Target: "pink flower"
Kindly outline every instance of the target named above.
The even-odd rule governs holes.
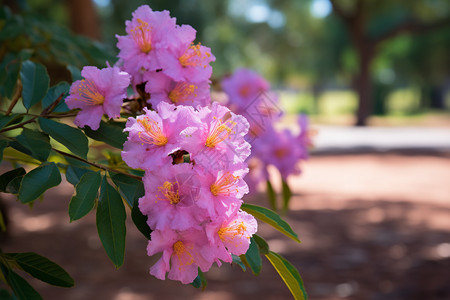
[[[315,131],[310,129],[309,127],[309,123],[307,115],[301,114],[298,119],[298,124],[300,128],[300,131],[296,139],[300,145],[301,149],[302,149],[302,153],[300,158],[305,160],[308,159],[309,155],[308,150],[314,146],[313,143],[312,137],[314,136],[315,132]]]
[[[191,158],[196,164],[201,166],[208,170],[218,170],[237,168],[237,166],[241,167],[245,160],[250,154],[250,144],[244,140],[244,136],[247,134],[249,125],[244,117],[230,112],[227,108],[216,103],[213,103],[211,109],[207,107],[200,108],[197,114],[203,124],[198,127],[188,127],[182,132],[183,138],[183,149],[191,153]]]
[[[186,81],[196,83],[208,80],[211,76],[212,72],[212,68],[209,63],[215,61],[215,57],[211,53],[210,48],[200,45],[194,45],[193,42],[195,38],[195,30],[191,27],[187,25],[183,25],[183,26],[176,28],[175,34],[176,42],[158,52],[158,58],[164,73],[176,81]]]
[[[80,108],[81,110],[77,115],[73,123],[80,127],[88,126],[93,130],[97,130],[99,126],[103,114],[107,114],[109,118],[119,117],[123,99],[126,98],[126,90],[130,83],[130,75],[124,72],[121,72],[119,68],[115,67],[109,67],[101,69],[91,66],[87,66],[82,69],[81,75],[85,78],[82,80],[78,80],[73,83],[70,89],[70,95],[65,99],[67,106],[71,109]]]
[[[209,105],[211,101],[210,96],[210,90],[209,81],[203,81],[198,83],[194,83],[183,81],[175,81],[161,72],[148,72],[144,77],[147,82],[146,87],[146,91],[152,95],[149,101],[154,108],[160,102],[162,101],[176,105],[187,105],[195,107],[199,105],[201,106],[205,106]]]
[[[208,271],[212,264],[212,261],[207,261],[201,254],[207,245],[207,240],[204,232],[192,229],[186,231],[178,232],[169,229],[164,231],[158,230],[153,231],[151,235],[151,239],[148,244],[147,250],[149,257],[162,251],[162,256],[150,269],[150,273],[159,279],[164,280],[168,271],[168,279],[181,281],[184,285],[190,283],[195,279],[198,274],[198,268],[205,272]]]
[[[129,136],[124,145],[124,149],[122,152],[122,158],[130,167],[148,170],[155,169],[163,165],[171,163],[170,154],[180,149],[180,132],[187,126],[195,126],[195,120],[193,117],[194,113],[193,108],[186,106],[176,107],[162,101],[157,107],[157,112],[144,108],[145,114],[134,118],[130,117],[127,122],[125,130],[129,132]]]
[[[202,170],[199,171],[199,177],[201,180],[201,196],[197,202],[198,206],[207,210],[210,217],[214,219],[219,216],[228,216],[241,207],[243,195],[248,193],[248,188],[246,183],[243,179],[248,172],[248,169],[239,169],[232,171],[222,170],[218,172],[213,172]]]
[[[169,164],[163,167],[156,172],[146,172],[143,180],[146,193],[139,201],[139,208],[143,214],[148,216],[148,225],[153,229],[163,229],[184,230],[199,227],[199,225],[205,218],[205,214],[196,204],[198,200],[202,196],[200,193],[200,179],[194,170],[191,164],[184,163],[175,165]]]
[[[229,104],[234,106],[234,111],[240,111],[244,109],[262,93],[268,91],[270,87],[269,83],[261,76],[257,73],[249,69],[238,69],[229,77],[223,79],[221,84],[224,91],[229,97]]]
[[[118,41],[117,46],[120,50],[118,57],[122,59],[124,69],[134,77],[139,77],[142,75],[141,70],[152,71],[159,69],[160,67],[157,56],[157,52],[168,47],[174,34],[176,26],[176,22],[175,18],[171,18],[168,11],[152,11],[148,5],[142,5],[132,13],[133,17],[131,21],[126,21],[126,29],[127,35],[123,36],[116,35]]]
[[[238,210],[230,217],[219,217],[212,222],[206,225],[206,233],[212,249],[215,249],[205,254],[210,255],[205,259],[209,260],[216,257],[226,262],[231,262],[232,260],[231,254],[238,255],[245,254],[249,247],[250,243],[250,238],[257,230],[257,222],[253,216],[243,211]]]

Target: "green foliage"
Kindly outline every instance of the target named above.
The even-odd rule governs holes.
[[[87,136],[93,139],[104,142],[116,148],[121,149],[123,148],[123,145],[127,138],[127,135],[123,131],[123,127],[109,123],[104,122],[102,121],[98,130],[94,131],[88,126],[84,127],[84,131]]]
[[[295,241],[301,243],[297,235],[292,229],[289,224],[282,220],[278,214],[273,211],[263,207],[255,205],[245,203],[241,205],[241,209],[270,225]]]
[[[123,264],[125,247],[125,238],[126,234],[125,221],[126,217],[125,208],[119,193],[108,183],[106,177],[103,177],[101,188],[100,196],[97,209],[96,218],[97,228],[100,239],[106,252],[113,263],[118,268]]]
[[[247,265],[249,266],[252,271],[254,275],[259,275],[260,272],[262,267],[262,260],[260,254],[259,248],[257,244],[253,238],[250,239],[250,244],[249,248],[245,254],[241,256],[241,260]]]
[[[285,283],[288,287],[295,299],[301,300],[308,299],[306,291],[304,287],[303,282],[297,270],[293,265],[280,255],[274,252],[270,251],[266,256],[271,263],[277,271]]]
[[[60,172],[57,167],[55,163],[51,162],[52,163],[45,163],[38,167],[32,170],[24,176],[19,188],[18,195],[19,200],[23,203],[28,203],[33,201],[42,195],[46,190],[50,188],[58,185],[61,183],[61,179]]]
[[[70,220],[73,221],[81,218],[91,211],[95,204],[102,179],[100,173],[96,172],[86,172],[80,179],[80,180],[76,186],[76,195],[73,196],[69,204],[69,212]]]
[[[49,86],[50,80],[45,67],[41,64],[37,63],[27,60],[22,63],[21,72],[20,71],[22,85],[23,87],[22,94],[23,104],[27,110],[42,100],[47,93]]]
[[[270,181],[271,180],[267,180],[267,186],[266,184],[267,190],[267,194],[269,202],[269,204],[272,209],[272,210],[277,211],[277,196],[275,191]]]
[[[50,153],[51,149],[50,141],[48,136],[42,132],[28,129],[24,128],[21,134],[15,138],[19,144],[16,144],[16,146],[12,145],[15,149],[20,151],[33,157],[41,161],[46,161]]]
[[[287,211],[289,207],[289,203],[292,196],[292,192],[286,180],[282,179],[282,189],[283,207],[284,211]]]

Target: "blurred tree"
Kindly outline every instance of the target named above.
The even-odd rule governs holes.
[[[358,94],[359,98],[359,104],[356,125],[361,126],[367,124],[367,118],[371,115],[373,107],[372,98],[372,93],[371,64],[376,55],[380,45],[384,42],[404,33],[418,34],[441,29],[450,25],[450,20],[447,1],[432,0],[416,1],[403,0],[391,1],[357,0],[330,0],[333,6],[333,11],[340,18],[350,34],[352,44],[358,55],[359,68],[353,82],[354,88]]]

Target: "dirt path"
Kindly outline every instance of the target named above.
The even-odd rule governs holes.
[[[302,244],[297,244],[267,226],[261,225],[259,234],[267,239],[272,250],[278,251],[292,262],[300,270],[311,299],[450,299],[450,192],[450,156],[403,155],[387,154],[367,154],[363,155],[315,156],[303,166],[304,175],[290,180],[294,194],[290,213],[285,217],[302,240]],[[3,195],[10,208],[11,224],[11,237],[0,246],[4,252],[33,251],[46,256],[65,267],[75,280],[76,286],[71,289],[52,287],[30,279],[31,284],[47,299],[103,299],[126,300],[157,299],[291,299],[289,292],[269,263],[264,263],[262,272],[257,278],[249,272],[244,273],[238,268],[225,265],[207,272],[209,286],[204,293],[190,286],[183,286],[177,282],[161,281],[147,274],[152,261],[145,253],[146,242],[130,223],[127,229],[127,246],[124,266],[116,271],[102,248],[96,232],[94,213],[70,225],[66,210],[72,191],[65,185],[47,192],[44,202],[37,202],[32,210],[15,202],[11,196]],[[256,203],[257,197],[248,201]],[[264,206],[266,200],[258,200]]]

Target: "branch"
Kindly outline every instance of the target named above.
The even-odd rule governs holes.
[[[346,22],[350,21],[354,16],[355,15],[351,15],[346,12],[337,4],[336,0],[330,0],[330,2],[332,5],[333,9],[339,17],[340,17]]]
[[[404,33],[419,34],[431,31],[448,26],[450,25],[450,18],[446,18],[433,23],[421,23],[414,20],[410,20],[398,25],[398,26],[385,33],[378,36],[372,39],[376,44],[380,43],[386,40],[388,40]]]

